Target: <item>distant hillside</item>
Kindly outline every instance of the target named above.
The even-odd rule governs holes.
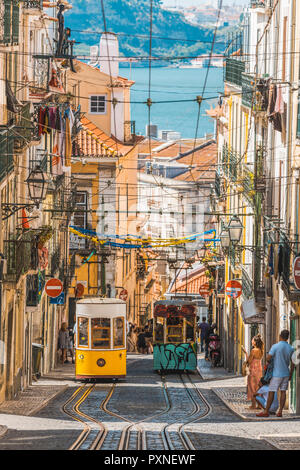
[[[198,55],[210,51],[213,34],[213,28],[198,27],[187,22],[181,13],[161,9],[161,0],[153,0],[153,36],[158,36],[162,39],[152,39],[152,56],[159,56]],[[107,30],[119,34],[119,43],[121,55],[128,56],[147,56],[149,52],[149,0],[104,0]],[[89,54],[89,46],[98,44],[100,36],[97,32],[104,31],[100,0],[74,0],[72,9],[65,14],[65,24],[72,29],[72,38],[79,42],[75,50],[77,54]],[[218,37],[214,52],[220,52],[224,51],[224,29]],[[201,41],[196,43],[192,41]],[[82,31],[89,31],[88,33]]]

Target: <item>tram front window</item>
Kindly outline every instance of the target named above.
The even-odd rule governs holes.
[[[164,339],[164,329],[163,325],[164,319],[160,317],[156,317],[158,318],[155,318],[154,335],[154,341],[163,343]]]
[[[92,349],[110,349],[110,318],[92,318],[91,323]]]
[[[196,340],[195,339],[195,335],[194,318],[195,317],[189,316],[185,318],[186,326],[186,338],[187,342]]]
[[[167,319],[167,323],[166,342],[169,343],[182,343],[184,342],[183,333],[183,318],[179,317],[175,317],[173,316],[168,318]]]
[[[124,319],[123,317],[113,318],[113,332],[114,344],[114,348],[120,347],[124,347]]]
[[[83,317],[79,317],[78,320],[78,346],[87,347],[88,345],[88,318]]]

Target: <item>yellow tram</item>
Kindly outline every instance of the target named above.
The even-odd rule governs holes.
[[[75,360],[75,371],[76,379],[120,378],[126,378],[126,302],[119,299],[90,297],[78,301],[76,305],[76,334],[75,343],[76,347]]]

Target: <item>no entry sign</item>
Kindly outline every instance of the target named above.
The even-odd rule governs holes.
[[[298,290],[300,289],[300,255],[299,255],[295,257],[293,265],[293,271],[294,281],[295,285]]]
[[[45,286],[45,290],[48,296],[52,298],[56,298],[57,297],[61,294],[63,290],[63,286],[62,282],[58,279],[57,278],[53,278],[49,280],[48,280]]]
[[[235,299],[241,296],[242,292],[242,284],[238,281],[234,280],[230,280],[226,285],[225,291],[227,296],[231,297],[231,298]]]
[[[209,294],[210,289],[209,288],[209,283],[204,283],[206,284],[201,285],[199,289],[199,294],[203,296],[208,296]]]

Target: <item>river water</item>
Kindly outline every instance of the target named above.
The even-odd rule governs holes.
[[[196,131],[198,103],[190,101],[202,94],[207,68],[181,68],[153,67],[151,71],[151,98],[153,102],[151,109],[151,123],[158,126],[158,130],[171,130],[180,132],[182,138],[195,138]],[[145,102],[149,95],[148,91],[149,83],[149,68],[120,68],[120,76],[132,79],[136,82],[131,89],[131,120],[136,120],[136,133],[145,135],[145,129],[148,122],[148,108]],[[204,111],[217,103],[219,93],[223,93],[223,68],[210,68],[204,97],[213,98],[202,103],[197,137],[204,137],[206,133],[214,133],[214,122]]]

